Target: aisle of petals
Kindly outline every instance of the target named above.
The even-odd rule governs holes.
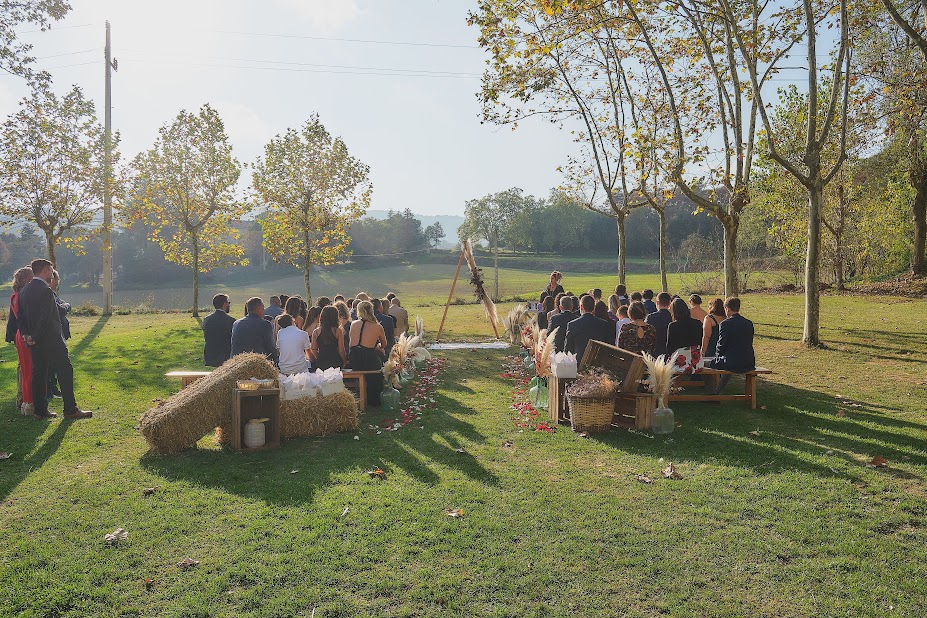
[[[512,392],[512,402],[510,409],[517,414],[513,417],[513,422],[520,430],[537,431],[552,433],[556,431],[556,427],[548,422],[542,413],[529,402],[528,397],[529,384],[532,377],[524,367],[524,359],[519,356],[507,356],[500,376],[506,379],[512,380],[514,384]]]
[[[441,382],[438,374],[447,366],[447,360],[443,358],[433,358],[425,362],[424,366],[419,369],[414,383],[404,386],[401,392],[400,409],[400,418],[384,418],[379,425],[368,425],[368,434],[380,434],[385,431],[396,431],[416,422],[421,429],[422,416],[425,411],[437,409],[437,390]]]

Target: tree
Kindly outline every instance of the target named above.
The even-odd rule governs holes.
[[[20,41],[17,34],[17,27],[30,23],[44,31],[50,29],[52,22],[62,20],[71,9],[70,3],[65,0],[18,0],[0,4],[0,69],[11,74],[32,78],[33,74],[28,65],[35,59],[29,56],[32,46]],[[48,77],[45,73],[40,81],[47,81]]]
[[[760,86],[760,77],[755,65],[747,65],[766,135],[767,152],[770,158],[780,165],[806,189],[808,200],[807,248],[805,262],[805,310],[802,342],[809,346],[820,346],[820,262],[824,189],[837,174],[847,156],[847,134],[850,100],[851,65],[849,48],[849,20],[847,0],[839,0],[839,16],[831,18],[829,9],[822,9],[811,0],[802,0],[803,28],[807,51],[807,93],[804,97],[803,122],[805,133],[802,147],[790,153],[788,148],[781,148],[794,136],[774,125],[770,118]],[[817,27],[834,27],[833,18],[839,22],[838,47],[829,69],[826,100],[822,101],[821,76],[818,69],[817,46]],[[743,54],[751,41],[749,32],[735,30],[734,34],[739,48]],[[832,161],[825,160],[828,148],[833,148],[835,155]]]
[[[264,231],[265,245],[273,258],[303,267],[307,301],[311,303],[310,271],[313,265],[328,265],[347,253],[350,240],[348,233],[350,225],[364,214],[369,206],[372,190],[369,178],[369,167],[349,154],[347,147],[340,138],[333,138],[322,124],[317,114],[313,114],[299,130],[288,129],[284,135],[278,135],[265,145],[264,157],[254,164],[252,186],[259,204],[267,210],[261,221]]]
[[[103,130],[97,121],[93,102],[85,98],[81,89],[75,86],[62,97],[56,96],[46,84],[38,83],[30,96],[22,100],[18,110],[0,128],[0,168],[4,181],[0,187],[0,216],[19,222],[28,222],[37,226],[45,236],[49,261],[56,263],[55,247],[61,241],[79,248],[83,236],[74,233],[79,227],[89,225],[98,211],[102,199],[103,177]],[[117,134],[113,142],[119,144]]]
[[[458,236],[462,239],[487,240],[494,255],[494,291],[493,300],[498,301],[499,295],[498,251],[508,229],[514,219],[522,209],[525,199],[522,195],[523,191],[518,187],[477,199],[466,202],[464,222],[458,229]],[[533,197],[526,198],[533,201]]]
[[[446,235],[440,222],[435,222],[435,223],[426,227],[424,231],[426,238],[433,247],[437,248],[441,240],[446,237]]]
[[[199,275],[219,266],[246,264],[243,248],[233,242],[240,234],[231,224],[249,211],[247,204],[236,197],[236,185],[241,172],[241,164],[235,159],[221,118],[210,105],[204,104],[196,114],[181,110],[172,123],[162,127],[152,149],[137,156],[132,164],[135,171],[134,198],[123,211],[123,218],[130,223],[140,218],[151,228],[150,237],[159,244],[167,260],[191,268],[193,276],[193,317],[199,316]]]

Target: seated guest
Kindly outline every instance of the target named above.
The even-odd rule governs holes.
[[[346,357],[347,358],[350,350],[349,345],[349,334],[351,322],[350,311],[347,304],[343,301],[336,301],[334,304],[339,316],[339,322],[344,333],[343,340]]]
[[[691,294],[689,297],[689,304],[691,316],[692,318],[698,320],[701,324],[707,315],[707,312],[701,307],[702,303],[702,298],[697,294]]]
[[[655,313],[658,309],[657,305],[653,302],[654,295],[654,291],[651,289],[645,289],[642,293],[643,303],[646,310],[648,314]]]
[[[326,296],[321,296],[317,299],[316,306],[321,309],[332,304],[332,300]]]
[[[542,307],[537,316],[537,322],[539,330],[547,330],[549,323],[548,314],[552,312],[554,307],[554,297],[551,296],[547,296],[542,303]]]
[[[556,352],[563,352],[564,348],[567,326],[570,322],[578,317],[572,313],[572,301],[571,297],[565,295],[561,297],[560,306],[560,311],[549,320],[548,331],[551,332],[555,329],[558,329],[555,336],[554,344]]]
[[[231,357],[231,337],[232,329],[235,319],[229,314],[230,306],[230,301],[228,296],[224,294],[216,294],[213,299],[215,311],[203,319],[202,328],[204,335],[204,362],[206,366],[218,367]]]
[[[591,294],[595,301],[597,302],[602,301],[602,290],[597,288],[591,290]]]
[[[666,346],[667,329],[672,319],[672,315],[669,310],[671,299],[669,293],[660,293],[657,297],[657,311],[647,315],[646,321],[655,328],[656,336],[655,356],[659,356],[667,353]]]
[[[390,304],[397,295],[395,294],[396,293],[390,292],[385,296],[385,298]]]
[[[611,323],[610,317],[609,317],[607,305],[603,301],[599,300],[595,302],[593,314],[598,318],[607,321]],[[595,298],[593,295],[593,299]]]
[[[231,352],[232,356],[248,352],[262,353],[276,364],[278,360],[277,349],[274,340],[273,325],[264,319],[264,305],[261,299],[256,296],[247,301],[246,306],[249,315],[236,321],[232,327],[231,338]]]
[[[565,351],[576,354],[577,363],[582,359],[589,341],[595,340],[611,344],[612,334],[612,326],[610,321],[601,319],[594,315],[596,304],[594,297],[585,294],[580,301],[581,316],[568,323],[565,340]]]
[[[393,318],[383,313],[384,308],[381,299],[374,298],[370,301],[373,307],[375,317],[383,328],[387,341],[385,352],[387,358],[395,342],[395,322]]]
[[[401,302],[399,298],[394,295],[390,300],[390,304],[388,314],[396,321],[395,336],[397,337],[403,333],[408,333],[409,329],[409,315],[407,310],[401,306]]]
[[[637,354],[647,353],[653,355],[655,350],[657,335],[655,328],[646,322],[647,315],[642,303],[636,302],[629,305],[628,312],[630,322],[621,326],[618,336],[618,347]]]
[[[288,297],[284,307],[284,314],[290,315],[293,319],[294,325],[301,329],[303,325],[303,318],[301,308],[301,299],[297,296]],[[277,328],[275,323],[275,334]]]
[[[631,293],[630,298],[630,302],[642,302],[643,300],[642,293],[637,291]]]
[[[561,298],[565,296],[565,294],[557,294],[554,298],[554,307],[552,311],[548,312],[548,325],[550,322],[551,318],[559,313],[561,304]]]
[[[306,352],[310,349],[309,333],[295,326],[292,316],[284,314],[278,317],[277,347],[279,351],[279,366],[280,372],[289,375],[305,372],[309,370],[309,363]]]
[[[618,318],[615,324],[615,341],[617,346],[618,336],[622,326],[631,322],[629,315],[629,306],[622,306],[618,308],[617,316]]]
[[[724,307],[724,301],[720,298],[715,298],[710,304],[710,311],[703,320],[702,357],[714,357],[716,354],[716,346],[719,334],[719,328],[720,322],[727,318]]]
[[[548,284],[542,292],[539,299],[542,304],[547,296],[553,296],[555,297],[559,294],[564,293],[564,289],[561,284],[562,274],[558,271],[553,271],[550,276],[550,280]]]
[[[672,354],[680,348],[700,347],[702,338],[702,322],[691,317],[689,307],[680,297],[671,302],[671,311],[673,318],[667,329],[666,354]]]
[[[372,302],[363,300],[358,306],[357,311],[359,318],[351,323],[350,334],[350,348],[349,365],[353,371],[374,371],[382,369],[387,342],[385,332],[374,314]],[[367,375],[367,404],[379,406],[381,393],[383,389],[383,377],[382,373]]]
[[[627,287],[623,284],[618,284],[615,288],[615,295],[619,296],[619,301],[620,305],[630,305],[629,300],[627,297]]]
[[[618,322],[618,311],[621,306],[618,295],[613,294],[608,297],[608,313],[609,319],[614,322]]]
[[[344,343],[344,332],[339,322],[339,310],[330,305],[323,308],[320,317],[319,326],[312,335],[310,353],[314,369],[324,370],[335,367],[342,369],[347,365],[347,358]]]
[[[575,317],[579,318],[580,306],[580,302],[577,296],[570,294],[571,304],[571,310]]]
[[[318,326],[321,312],[321,308],[317,306],[314,306],[307,309],[305,320],[301,328],[309,334],[310,340],[312,335]]]
[[[339,293],[334,296],[333,300],[333,304],[336,303],[341,302],[345,302],[345,297],[341,294]]]
[[[289,295],[282,294],[278,294],[278,295],[280,299],[280,306],[285,308],[290,297]]]
[[[730,297],[724,301],[724,307],[727,318],[720,323],[716,354],[710,364],[711,368],[720,369],[738,373],[744,373],[755,369],[755,354],[753,346],[754,326],[752,322],[740,315],[740,298]],[[722,374],[713,395],[719,393],[730,379],[731,374]]]
[[[273,319],[277,317],[283,313],[280,297],[275,295],[270,297],[270,304],[265,310],[265,318]]]

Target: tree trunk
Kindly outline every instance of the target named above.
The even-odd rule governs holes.
[[[925,263],[925,244],[927,244],[927,165],[922,165],[916,170],[911,170],[910,181],[915,190],[915,194],[912,206],[912,214],[914,231],[913,242],[913,250],[911,260],[911,269],[913,274],[917,276],[927,276],[927,263]]]
[[[199,251],[198,240],[194,233],[193,240],[193,257],[192,261],[193,273],[193,317],[199,317],[198,306],[198,295],[199,291],[198,287],[199,283]]]
[[[499,302],[499,277],[498,254],[498,239],[493,243],[494,257],[494,296],[493,298],[494,302]]]
[[[618,238],[619,276],[619,284],[626,285],[626,242],[625,219],[624,215],[620,214],[617,217]]]
[[[848,207],[845,186],[842,184],[837,187],[838,207],[836,225],[828,229],[832,232],[834,239],[834,267],[835,283],[836,289],[842,291],[845,289],[844,278],[845,270],[844,244],[844,234],[846,214]]]
[[[657,209],[660,221],[659,246],[659,261],[661,280],[662,291],[668,294],[668,287],[666,263],[666,237],[667,229],[665,209]]]
[[[47,258],[52,264],[56,269],[56,255],[55,251],[56,247],[56,243],[53,235],[49,232],[45,232],[46,239],[47,243]]]
[[[306,301],[309,306],[312,306],[312,301],[310,279],[310,273],[312,264],[309,231],[307,227],[304,231],[304,279],[306,291]]]
[[[724,232],[724,253],[723,257],[724,275],[724,292],[726,297],[736,297],[739,293],[739,284],[737,276],[737,240],[739,228],[739,216],[734,215],[730,215],[721,220]]]
[[[819,288],[820,274],[821,206],[823,202],[823,189],[820,185],[819,173],[812,169],[811,178],[819,178],[809,191],[808,229],[806,262],[805,267],[805,310],[802,342],[810,348],[821,344],[819,332],[820,308],[820,292]]]

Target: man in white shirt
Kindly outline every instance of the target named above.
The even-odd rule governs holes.
[[[277,335],[277,345],[279,352],[279,368],[281,373],[290,375],[307,371],[309,367],[306,351],[310,349],[310,341],[308,333],[297,327],[293,323],[292,315],[283,314],[277,320],[279,328]]]

